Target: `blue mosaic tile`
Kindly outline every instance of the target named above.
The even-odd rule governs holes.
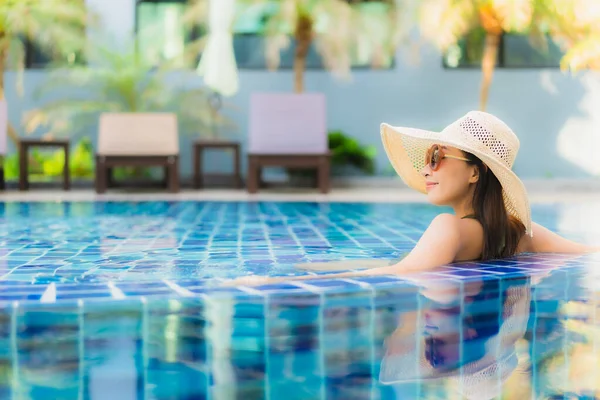
[[[521,263],[523,262],[517,259],[512,259],[510,260],[492,260],[483,262],[480,264],[499,266],[510,266],[519,267]]]
[[[330,290],[334,289],[337,290],[358,290],[362,287],[358,282],[354,282],[345,280],[337,279],[315,279],[313,280],[305,281],[304,283],[313,287]]]
[[[63,292],[70,292],[77,291],[79,292],[84,291],[82,292],[92,291],[105,290],[107,286],[104,282],[99,284],[66,284],[60,285],[60,290]]]
[[[14,292],[9,293],[0,293],[0,302],[24,301],[36,301],[40,299],[42,295],[41,293],[28,293]]]
[[[289,294],[295,292],[306,292],[306,289],[299,286],[287,283],[279,283],[277,284],[262,285],[252,288],[257,290],[266,294]]]
[[[510,274],[516,274],[524,271],[524,269],[520,268],[513,267],[497,266],[489,266],[485,265],[487,266],[480,266],[480,269],[487,272],[491,272],[503,275]]]
[[[71,299],[88,299],[86,298],[101,299],[103,298],[108,299],[113,298],[113,295],[108,291],[63,291],[60,289],[58,289],[55,297],[57,301]]]
[[[448,270],[443,273],[445,274],[458,277],[492,277],[495,275],[491,271],[477,268],[473,269],[460,269]]]
[[[84,203],[0,203],[0,218],[3,222],[0,238],[0,286],[9,288],[19,285],[42,287],[52,283],[62,287],[57,294],[72,291],[94,291],[94,287],[111,281],[128,296],[167,292],[173,291],[159,282],[164,279],[172,281],[182,288],[193,288],[195,294],[206,293],[215,287],[202,279],[219,278],[226,279],[250,273],[269,275],[304,275],[293,266],[297,263],[378,258],[396,259],[411,248],[439,210],[425,205],[314,203],[144,202],[101,202]],[[525,271],[549,271],[555,267],[576,269],[589,263],[600,263],[600,257],[591,255],[578,257],[549,254],[527,254],[516,257],[483,263],[463,263],[441,268],[427,278],[461,280],[491,276],[516,276]],[[560,206],[540,206],[533,209],[535,220],[552,229],[557,229]],[[352,284],[316,280],[309,283],[324,290],[353,288]],[[384,286],[395,283],[382,277],[352,278],[377,286]],[[589,240],[600,237],[595,227],[586,227],[576,236]],[[576,235],[572,225],[566,235]],[[33,289],[24,293],[41,293]],[[574,271],[573,276],[584,274]]]
[[[351,279],[367,283],[371,285],[397,285],[402,283],[403,281],[397,278],[388,276],[360,276],[362,277],[351,278]]]

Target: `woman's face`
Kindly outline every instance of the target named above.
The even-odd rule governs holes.
[[[426,188],[429,201],[433,204],[438,205],[453,205],[464,201],[468,196],[472,196],[473,185],[477,180],[477,167],[465,161],[447,157],[440,160],[439,168],[433,172],[429,163],[421,170],[421,174],[426,178]],[[460,150],[456,148],[447,146],[440,146],[444,154],[456,157],[465,158],[465,154]]]

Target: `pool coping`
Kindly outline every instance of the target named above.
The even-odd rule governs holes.
[[[349,178],[345,180],[338,180],[338,186],[333,188],[328,194],[322,194],[313,189],[301,188],[275,188],[263,189],[255,194],[250,194],[244,189],[205,188],[201,190],[185,189],[177,193],[170,193],[156,188],[140,189],[117,188],[103,194],[97,194],[91,189],[73,189],[69,191],[54,189],[34,188],[28,191],[8,190],[1,192],[0,202],[49,202],[108,201],[244,201],[253,202],[260,201],[339,202],[404,203],[409,202],[426,203],[428,197],[409,188],[398,178]],[[550,203],[565,202],[574,203],[600,201],[600,179],[523,179],[531,203]]]
[[[584,266],[581,259],[586,263],[600,264],[600,259],[595,254],[579,255],[541,253],[520,255],[509,259],[480,262],[453,263],[433,270],[407,276],[368,276],[332,279],[319,279],[295,281],[291,279],[279,283],[259,286],[250,286],[246,285],[223,287],[224,280],[219,278],[197,279],[165,279],[157,281],[130,281],[132,280],[76,283],[21,284],[17,281],[0,281],[0,310],[9,307],[41,305],[63,305],[86,302],[106,302],[131,300],[164,299],[233,298],[241,301],[267,297],[306,294],[314,295],[350,293],[412,287],[419,287],[421,282],[449,282],[456,284],[477,280],[531,277],[538,275],[545,276],[550,271],[570,269]],[[574,262],[573,257],[580,261]]]

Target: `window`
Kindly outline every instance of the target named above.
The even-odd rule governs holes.
[[[154,64],[181,54],[185,45],[197,37],[192,31],[184,27],[183,18],[186,7],[186,0],[137,0],[136,7],[136,29],[139,47],[147,62]]]
[[[76,51],[68,55],[63,59],[57,59],[50,56],[50,55],[34,42],[28,40],[22,37],[21,39],[24,47],[24,54],[25,58],[24,63],[26,69],[40,69],[45,68],[52,63],[56,65],[80,65],[86,63],[84,50]],[[86,33],[84,29],[81,33],[85,38]]]
[[[148,61],[155,63],[181,53],[186,44],[199,38],[201,33],[200,29],[184,29],[183,18],[187,0],[137,0],[136,15],[136,28],[140,49]],[[264,32],[265,23],[271,15],[277,11],[279,0],[249,4],[245,10],[239,11],[233,29],[234,33],[233,46],[237,64],[239,69],[267,69],[266,54],[266,40]],[[281,51],[279,69],[293,69],[294,51],[294,42],[292,37],[289,47]],[[323,69],[323,62],[313,43],[309,51],[306,62],[306,69]],[[365,3],[365,9],[370,12],[378,13],[387,12],[384,1],[370,1]],[[360,68],[371,67],[368,63],[362,63],[355,62],[353,67]],[[387,68],[393,66],[393,60]]]
[[[265,56],[266,48],[266,39],[264,34],[265,24],[271,15],[276,14],[279,1],[275,0],[252,5],[240,12],[234,27],[234,51],[238,67],[242,69],[267,69],[267,64]],[[389,10],[387,2],[379,0],[364,0],[358,5],[362,7],[361,12],[370,13],[374,20],[378,19],[384,21]],[[280,58],[279,69],[293,69],[295,46],[295,40],[290,36],[290,45],[280,52]],[[310,69],[324,69],[324,64],[322,58],[317,50],[315,43],[313,41],[307,55],[305,68]],[[353,68],[371,68],[370,60],[360,62],[356,54],[351,54]],[[391,60],[381,63],[387,68],[393,68],[395,54],[391,54]],[[379,29],[375,29],[371,26],[372,31],[380,35],[385,29],[385,24],[379,24]]]
[[[527,35],[508,33],[501,36],[496,66],[498,68],[559,68],[561,59],[564,54],[556,42],[549,38],[546,49],[542,49],[533,45]],[[443,64],[445,68],[453,69],[470,68],[480,68],[485,42],[485,32],[480,28],[469,33],[455,45],[449,48],[443,56]]]
[[[56,65],[82,65],[86,62],[83,52],[74,52],[70,54],[63,60],[57,60],[50,57],[37,46],[36,44],[29,41],[25,41],[24,49],[25,53],[25,68],[30,69],[42,69],[48,67],[48,65],[52,63]]]
[[[537,48],[531,44],[527,36],[519,35],[504,35],[503,42],[503,63],[506,68],[560,68],[560,61],[564,54],[556,42],[549,39],[545,50]]]
[[[52,60],[33,43],[29,41],[25,41],[24,47],[25,55],[25,68],[30,69],[38,69],[45,68]]]

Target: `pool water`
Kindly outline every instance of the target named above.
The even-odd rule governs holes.
[[[439,208],[419,204],[163,202],[69,202],[63,203],[0,203],[0,399],[362,399],[509,398],[563,399],[600,397],[600,255],[529,254],[502,261],[454,264],[411,278],[390,277],[314,280],[257,287],[219,287],[219,281],[247,274],[294,275],[310,273],[294,268],[297,263],[377,258],[394,259],[412,248]],[[570,238],[586,243],[600,243],[599,205],[589,204],[564,205],[534,205],[534,220]]]

